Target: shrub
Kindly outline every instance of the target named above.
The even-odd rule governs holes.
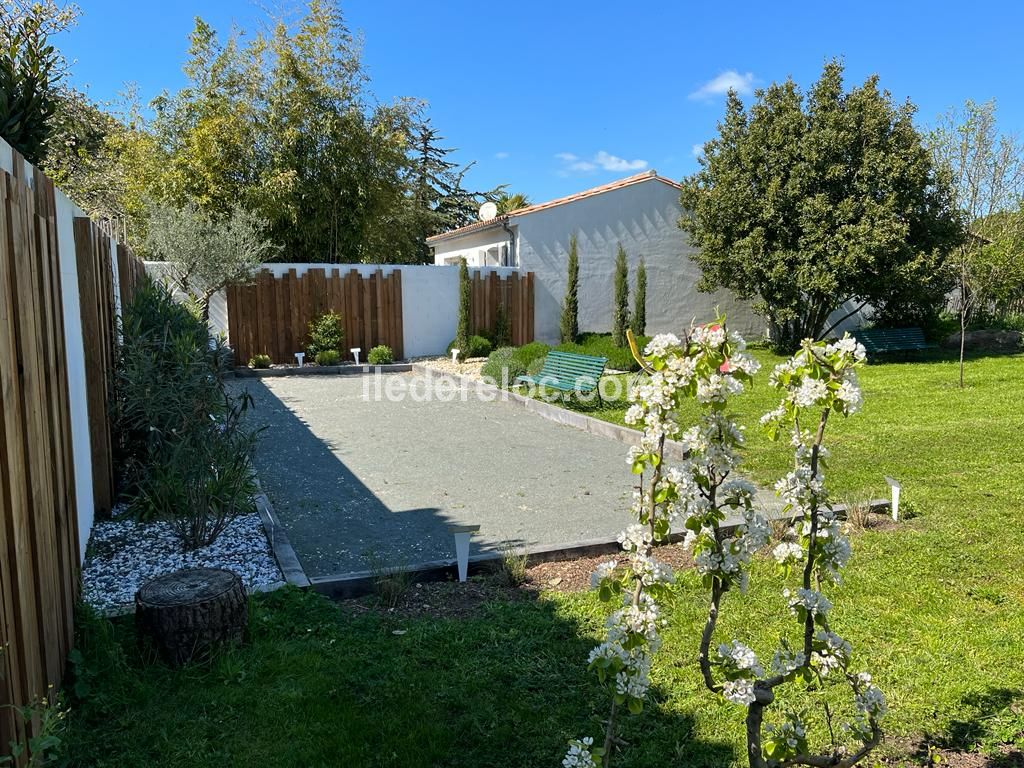
[[[500,386],[508,386],[514,383],[516,378],[526,373],[526,368],[516,358],[517,349],[513,347],[502,347],[491,353],[481,370],[481,375],[485,378]]]
[[[510,346],[512,342],[511,329],[511,323],[508,311],[504,304],[499,303],[496,312],[493,340],[493,345],[497,347]]]
[[[634,295],[634,309],[630,321],[630,327],[635,337],[639,337],[644,335],[646,331],[646,296],[647,278],[645,265],[643,260],[641,259],[638,265],[636,276],[636,285]]]
[[[333,366],[339,364],[341,357],[339,351],[332,349],[326,349],[317,353],[315,357],[315,362],[320,366]]]
[[[249,367],[257,369],[265,369],[271,366],[272,361],[269,355],[265,354],[257,354],[252,357],[249,362]]]
[[[535,360],[545,358],[551,347],[541,342],[531,342],[516,349],[515,358],[528,370]]]
[[[579,271],[578,248],[576,234],[571,234],[569,242],[569,249],[567,261],[567,282],[560,321],[560,338],[563,343],[570,343],[575,341],[579,333],[578,324],[578,297]]]
[[[626,347],[626,333],[630,320],[628,304],[628,266],[626,253],[620,242],[618,248],[615,263],[614,282],[613,325],[612,338],[616,347]]]
[[[470,346],[470,322],[471,300],[471,287],[467,262],[463,257],[460,261],[459,270],[459,302],[457,320],[456,336],[449,350],[454,347],[460,350],[459,357],[463,360],[470,356],[468,351]]]
[[[384,365],[393,363],[393,353],[390,347],[383,345],[379,345],[372,348],[368,354],[367,360],[370,365]]]
[[[492,352],[492,344],[487,338],[477,335],[469,337],[467,342],[461,347],[458,346],[458,338],[454,339],[447,347],[447,352],[450,356],[452,350],[457,348],[460,350],[459,359],[464,360],[471,358],[487,357]]]
[[[250,402],[248,396],[232,397],[225,388],[224,379],[230,354],[221,341],[212,341],[205,325],[174,301],[166,287],[147,279],[124,309],[121,341],[115,368],[113,415],[120,491],[136,519],[167,519],[186,549],[208,545],[215,540],[235,515],[250,508],[254,489],[249,466],[256,436],[243,426],[243,416]]]
[[[528,365],[526,370],[527,376],[535,377],[539,375],[543,369],[546,362],[546,355],[541,357],[533,359]]]
[[[500,581],[505,585],[513,588],[518,587],[526,583],[528,579],[527,571],[528,563],[528,554],[524,551],[518,551],[510,541],[504,541],[500,548],[501,560],[497,575]]]
[[[328,312],[310,322],[308,328],[308,337],[306,352],[308,356],[316,359],[321,352],[328,351],[335,351],[340,355],[344,345],[344,328],[341,316],[333,312]]]
[[[639,371],[639,365],[633,357],[628,347],[622,348],[616,346],[609,334],[586,333],[581,335],[576,344],[561,344],[555,347],[556,350],[596,356],[602,356],[607,358],[607,367],[611,369],[629,371]],[[646,337],[638,337],[637,342],[642,351],[650,339]]]

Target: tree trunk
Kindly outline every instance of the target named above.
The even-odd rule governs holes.
[[[199,568],[182,570],[156,578],[146,583],[136,594],[136,627],[140,642],[148,637],[165,662],[176,667],[207,656],[214,647],[223,642],[241,642],[248,621],[248,606],[246,594],[240,577],[229,570]]]

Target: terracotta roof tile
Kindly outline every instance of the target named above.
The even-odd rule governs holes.
[[[603,185],[549,201],[524,207],[498,216],[491,220],[474,222],[463,227],[459,228],[427,238],[426,243],[436,242],[494,226],[499,226],[504,222],[511,219],[629,186],[649,180],[656,180],[669,185],[677,189],[682,189],[679,184],[669,179],[659,176],[653,169]]]

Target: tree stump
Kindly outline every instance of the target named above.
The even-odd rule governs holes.
[[[163,659],[172,666],[180,666],[192,660],[205,657],[217,645],[224,642],[241,642],[248,619],[248,602],[241,578],[231,570],[198,568],[182,570],[158,577],[146,583],[136,594],[136,627],[140,642],[148,637]]]

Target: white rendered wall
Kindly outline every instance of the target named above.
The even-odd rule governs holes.
[[[746,303],[724,290],[711,294],[700,293],[695,287],[701,272],[688,256],[695,250],[677,224],[681,212],[678,189],[654,179],[516,218],[520,270],[535,272],[535,326],[537,339],[550,342],[558,341],[561,306],[565,291],[568,244],[571,232],[577,235],[580,266],[579,305],[579,326],[581,331],[610,332],[612,325],[614,263],[619,242],[626,250],[630,272],[631,309],[636,267],[643,257],[648,278],[646,310],[648,334],[683,331],[695,318],[699,323],[713,318],[716,308],[727,315],[731,326],[751,338],[764,334],[765,324]]]

